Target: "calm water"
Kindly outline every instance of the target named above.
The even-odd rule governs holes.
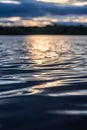
[[[72,129],[81,130],[87,130],[87,37],[85,36],[0,36],[0,130],[58,130],[74,130]]]

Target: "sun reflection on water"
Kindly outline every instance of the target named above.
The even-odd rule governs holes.
[[[33,61],[37,64],[44,64],[45,62],[47,63],[54,62],[55,58],[56,59],[58,60],[61,55],[62,54],[66,53],[68,48],[70,47],[66,45],[68,44],[63,43],[66,42],[62,40],[61,42],[61,37],[60,37],[58,42],[58,37],[56,40],[55,38],[56,42],[55,42],[53,36],[52,37],[48,36],[32,36],[30,37],[28,38],[27,36],[27,40],[30,40],[30,43],[28,44],[27,45],[28,50],[32,61]],[[53,42],[54,41],[54,44]]]
[[[34,81],[38,81],[38,84],[40,81],[44,81],[43,82],[37,85],[33,86],[32,85],[31,91],[29,88],[30,93],[43,93],[45,90],[45,88],[57,87],[63,85],[63,81],[58,79],[58,78],[57,74],[60,73],[65,73],[64,70],[59,69],[58,71],[56,67],[60,67],[55,65],[57,64],[60,64],[60,62],[65,62],[65,60],[66,60],[64,56],[68,53],[68,49],[70,49],[70,47],[67,43],[66,40],[67,42],[67,37],[64,38],[64,41],[62,36],[58,37],[55,37],[55,40],[54,37],[55,36],[50,36],[46,35],[48,36],[34,36],[26,37],[26,42],[27,40],[26,44],[28,52],[29,59],[34,63],[33,65],[33,69],[37,69],[41,71],[37,73],[34,73],[32,76],[34,80]],[[56,70],[53,70],[54,66],[55,66]],[[45,67],[45,65],[47,66],[48,64],[48,67]],[[53,67],[52,65],[53,63]],[[63,69],[63,66],[62,67]]]

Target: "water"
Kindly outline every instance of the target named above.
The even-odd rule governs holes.
[[[75,129],[80,130],[87,130],[87,37],[85,36],[46,36],[0,36],[0,130],[37,130],[71,130]]]

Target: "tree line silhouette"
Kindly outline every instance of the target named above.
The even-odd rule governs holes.
[[[6,27],[0,26],[0,35],[24,35],[39,34],[48,34],[52,35],[52,34],[67,35],[87,35],[87,26],[81,25],[76,26],[70,25],[71,26],[62,25],[58,25],[54,24],[56,25],[48,25],[44,27],[25,27],[21,26],[17,27],[8,27],[4,26]]]

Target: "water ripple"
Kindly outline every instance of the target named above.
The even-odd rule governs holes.
[[[66,130],[64,129],[71,130],[75,129],[83,130],[87,129],[87,40],[86,36],[17,36],[2,36],[0,39],[0,122],[0,128],[3,130],[25,130],[29,129],[33,130],[36,129],[40,129],[45,130],[43,129],[58,130],[56,129],[62,130]]]

